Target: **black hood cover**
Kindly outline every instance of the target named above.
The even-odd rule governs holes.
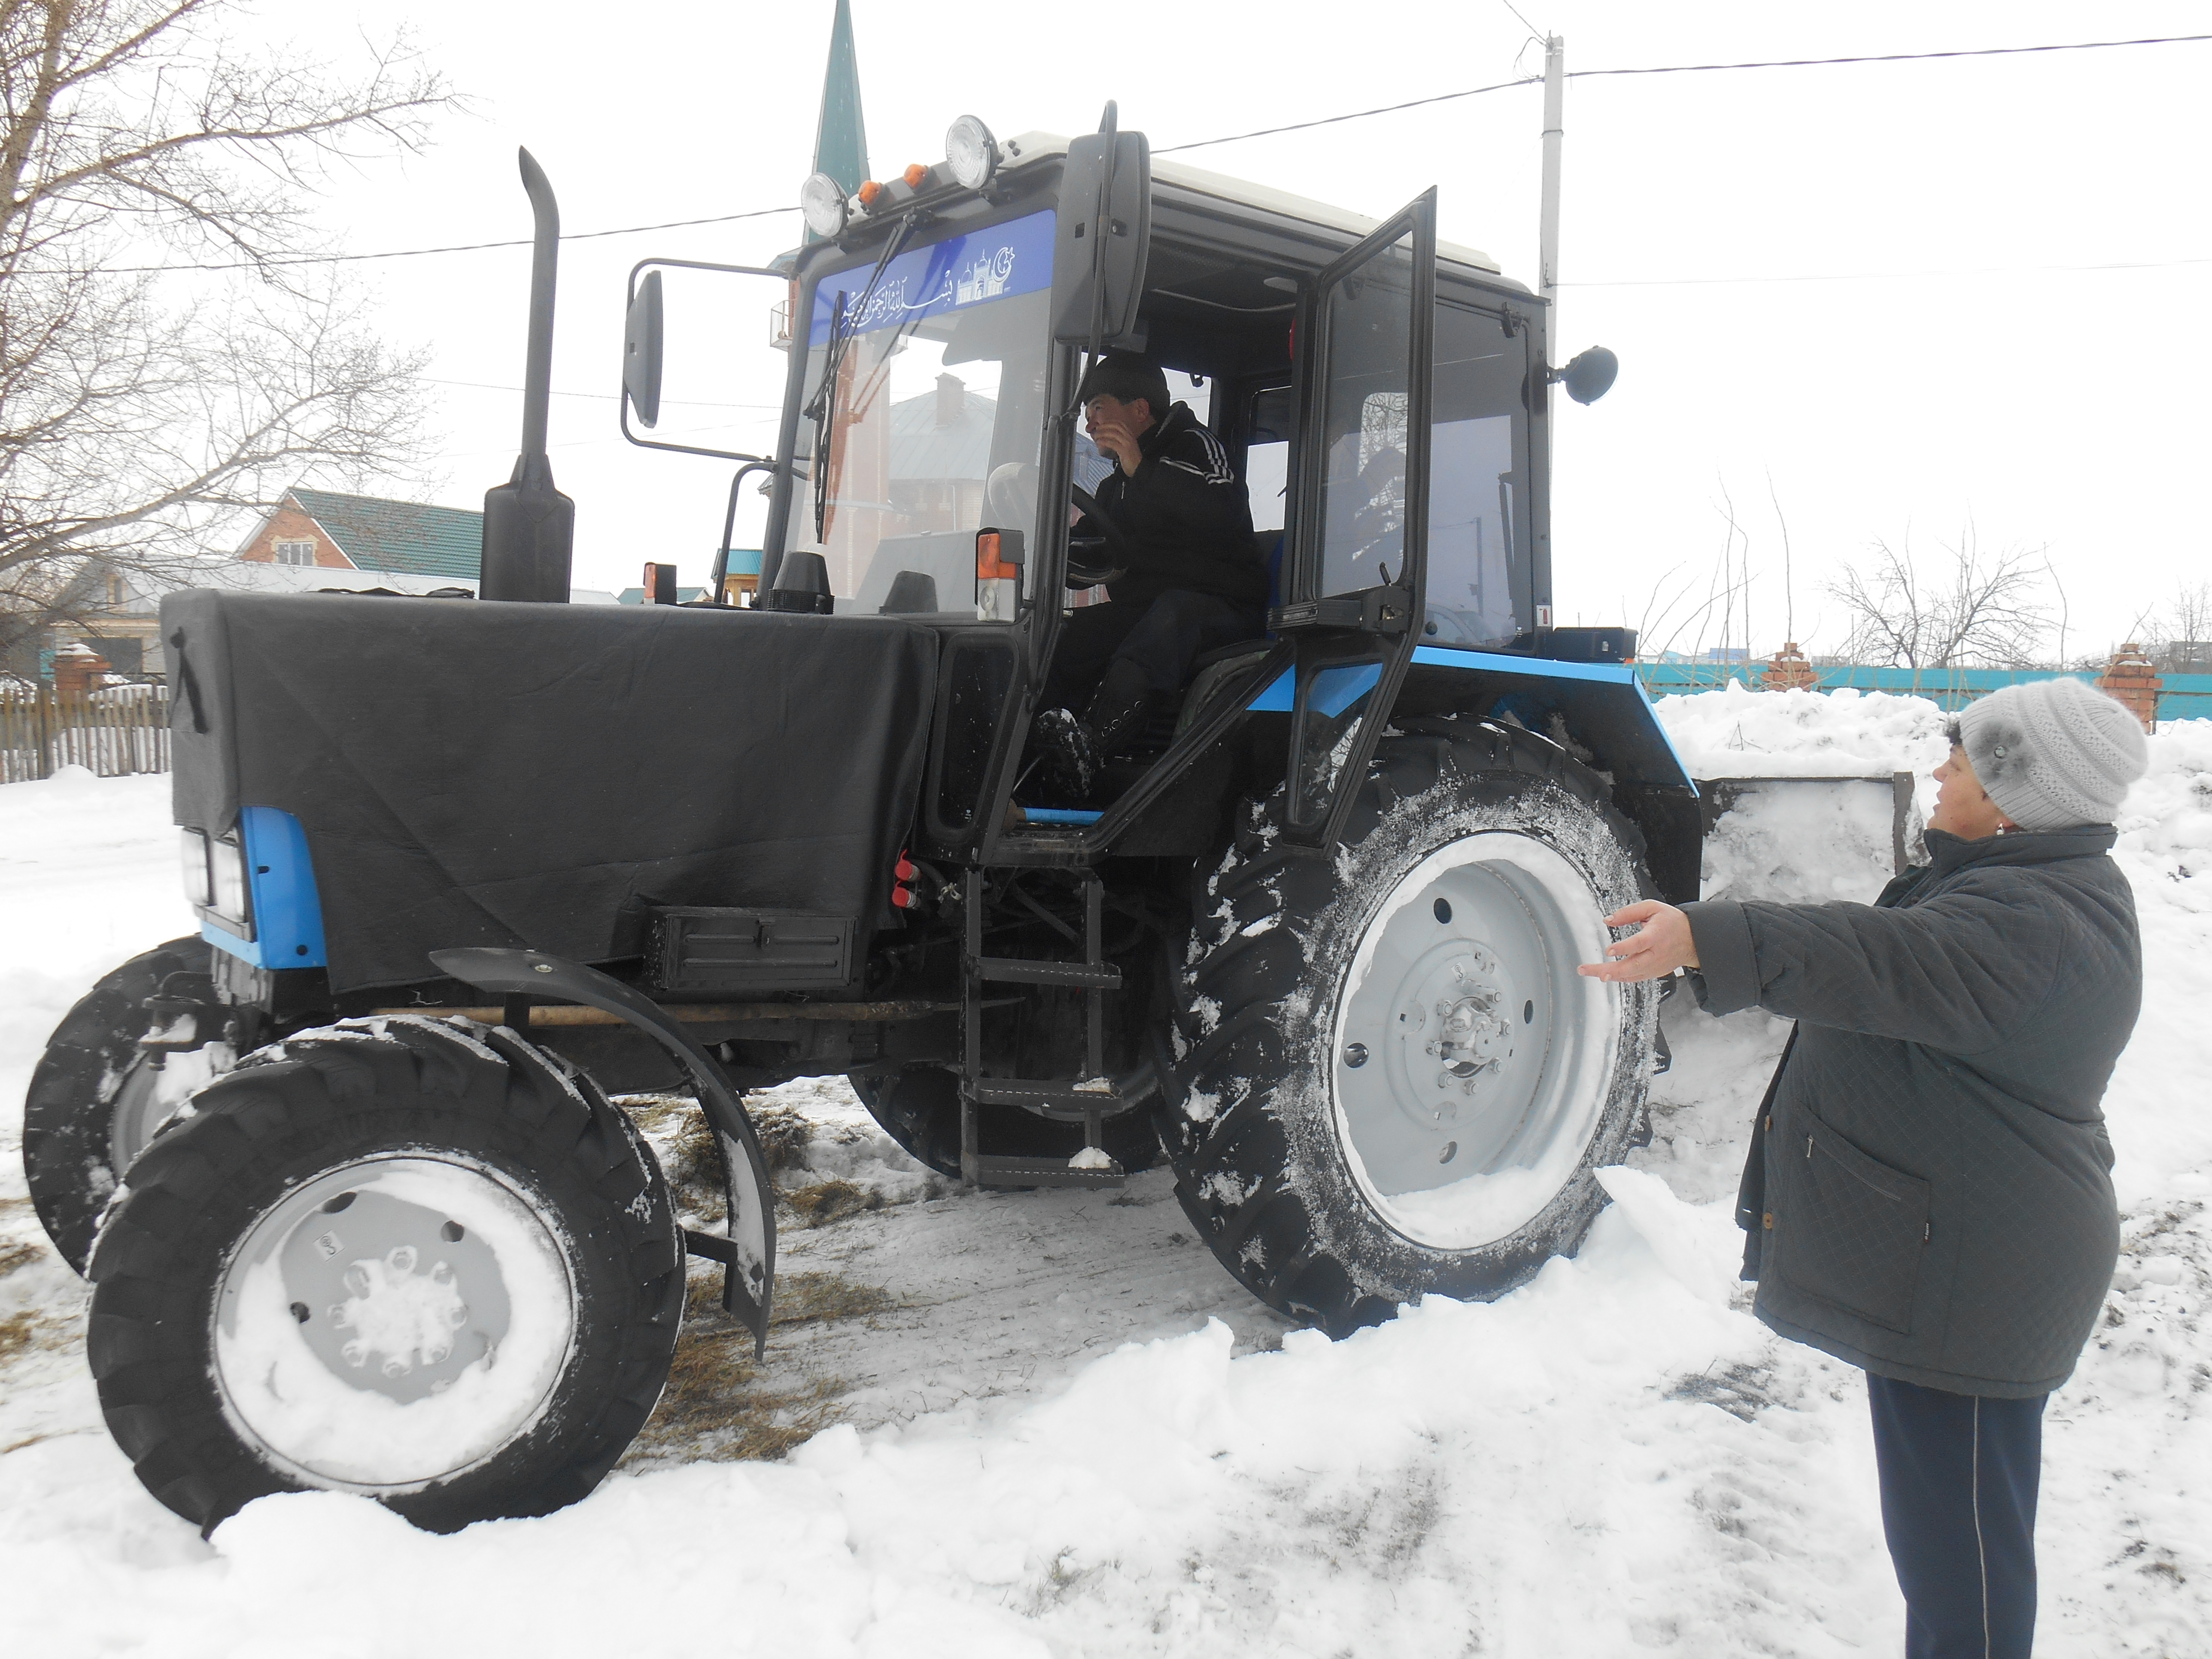
[[[437,978],[428,951],[468,946],[524,947],[592,963],[640,955],[652,907],[667,904],[786,908],[854,916],[863,940],[884,911],[893,865],[915,810],[935,678],[937,637],[927,628],[890,618],[779,615],[728,610],[511,604],[331,594],[266,595],[198,591],[171,595],[161,609],[172,695],[176,820],[220,834],[247,804],[289,811],[305,826],[322,903],[334,991]]]

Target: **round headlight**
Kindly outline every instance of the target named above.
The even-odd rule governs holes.
[[[962,115],[948,129],[945,140],[946,164],[954,179],[964,188],[978,189],[989,181],[995,171],[999,158],[998,148],[988,126],[974,115]]]
[[[800,191],[802,216],[809,229],[819,237],[835,237],[845,228],[848,214],[848,197],[842,186],[827,173],[817,172],[806,179]]]

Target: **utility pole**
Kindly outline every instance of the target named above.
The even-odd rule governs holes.
[[[1545,40],[1544,111],[1539,273],[1540,296],[1553,307],[1553,339],[1559,337],[1556,322],[1561,150],[1563,123],[1564,39],[1553,34]]]

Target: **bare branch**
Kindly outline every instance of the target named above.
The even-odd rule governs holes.
[[[219,246],[252,262],[309,246],[309,207],[322,167],[338,159],[416,146],[446,90],[401,38],[380,48],[350,78],[311,62],[240,49],[220,32],[233,0],[0,0],[0,641],[87,614],[87,594],[112,576],[176,577],[204,559],[204,535],[216,514],[270,503],[310,474],[359,487],[407,472],[419,461],[419,359],[392,352],[352,322],[356,299],[336,277],[264,270],[227,298],[218,290],[172,300],[156,277],[106,275],[147,244]]]
[[[1828,590],[1850,617],[1850,654],[1868,664],[1935,670],[1975,666],[2017,667],[2028,665],[2046,629],[2047,610],[2039,599],[2040,583],[2049,575],[2045,549],[2008,549],[1992,556],[1983,552],[1971,521],[1948,551],[1950,566],[1945,585],[1935,588],[1923,578],[1906,536],[1895,548],[1879,539],[1875,544],[1875,562],[1869,571],[1850,563]]]

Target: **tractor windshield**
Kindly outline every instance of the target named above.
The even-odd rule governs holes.
[[[794,453],[802,478],[790,512],[787,548],[823,554],[840,613],[932,612],[1012,615],[1007,598],[977,579],[974,532],[983,527],[1018,530],[1034,544],[1038,459],[1048,358],[1048,327],[1054,216],[1048,210],[823,275],[813,290],[803,409]]]

